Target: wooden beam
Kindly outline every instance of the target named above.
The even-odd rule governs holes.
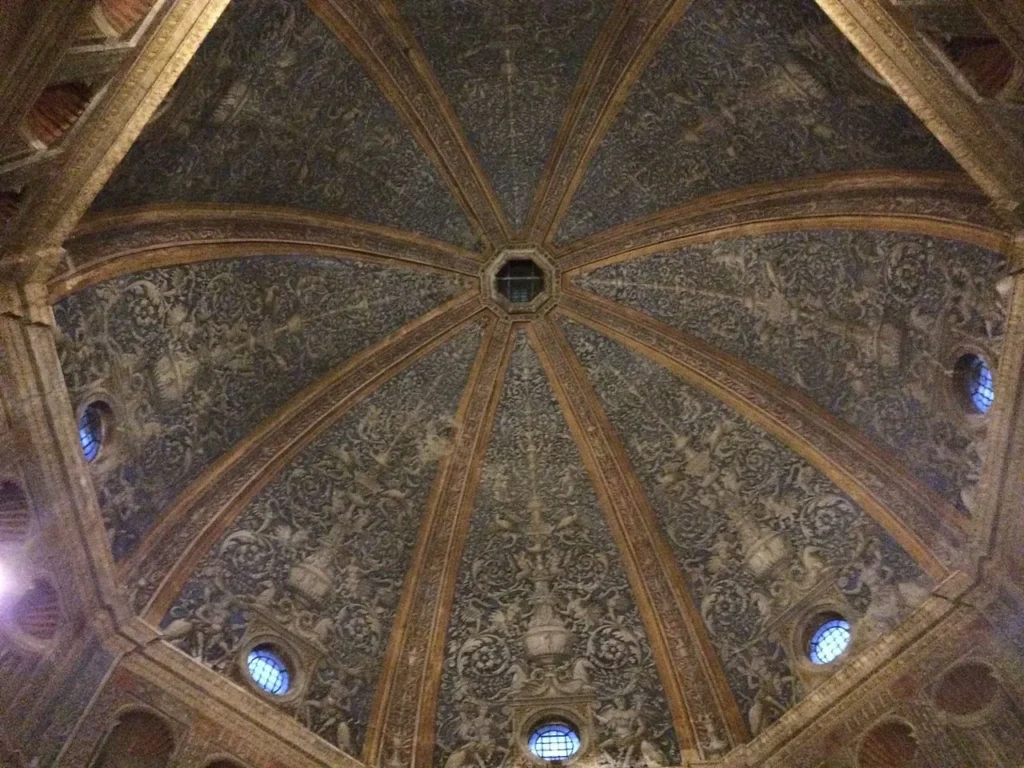
[[[495,320],[488,330],[457,413],[454,444],[438,473],[421,527],[378,682],[362,754],[366,766],[399,765],[421,768],[433,767],[437,703],[442,674],[446,639],[458,573],[484,458],[515,337],[512,324],[505,320]]]
[[[601,505],[604,510],[645,625],[672,715],[685,762],[707,758],[700,739],[708,733],[700,719],[709,718],[717,735],[734,747],[745,742],[750,735],[694,600],[621,443],[577,359],[557,326],[548,318],[530,325],[530,338],[545,369],[590,474]]]
[[[416,320],[332,370],[290,400],[282,408],[207,468],[171,505],[118,570],[119,581],[130,591],[133,606],[147,622],[157,626],[198,564],[248,504],[301,451],[351,409],[411,365],[466,328],[484,308],[475,292],[466,293]]]
[[[127,58],[123,69],[107,88],[80,131],[68,139],[66,147],[45,178],[30,186],[14,231],[7,238],[0,256],[0,272],[5,271],[24,281],[46,281],[57,264],[44,257],[65,240],[167,94],[227,5],[230,0],[174,0],[167,3],[142,40]]]
[[[1009,255],[1012,249],[1013,234],[992,208],[986,196],[963,174],[884,171],[865,171],[828,174],[782,183],[761,184],[702,197],[655,214],[581,239],[558,251],[558,266],[564,271],[586,270],[677,248],[724,239],[783,232],[841,228],[845,229],[896,231],[958,240]]]
[[[120,275],[158,267],[175,266],[217,259],[263,255],[306,256],[360,260],[477,277],[481,266],[476,253],[411,233],[340,217],[266,206],[234,206],[202,204],[159,206],[91,217],[79,226],[67,244],[66,269],[49,280],[51,300],[55,302],[69,294]]]
[[[462,130],[455,113],[414,37],[391,0],[307,0],[308,5],[330,27],[367,71],[407,125],[420,145],[435,164],[475,228],[493,246],[500,247],[510,239],[510,227],[494,191]]]
[[[558,312],[589,326],[669,368],[686,381],[714,396],[760,427],[821,471],[895,539],[933,580],[942,581],[954,568],[966,566],[968,519],[944,499],[920,482],[899,460],[814,401],[761,370],[687,334],[615,302],[572,287],[562,294]]]
[[[916,30],[908,13],[883,0],[816,0],[818,4],[877,71],[888,81],[895,91],[981,187],[1005,210],[1014,211],[1024,200],[1024,146],[998,126],[981,104],[966,93],[937,49]]]
[[[526,239],[532,242],[547,243],[553,239],[593,156],[637,80],[663,40],[693,0],[632,0],[617,4],[587,58],[536,191],[525,229]]]

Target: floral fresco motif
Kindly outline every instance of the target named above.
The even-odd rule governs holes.
[[[72,401],[77,404],[98,396],[114,403],[118,421],[117,451],[94,467],[98,495],[115,559],[125,557],[168,504],[213,461],[295,394],[334,366],[465,288],[460,279],[351,262],[275,257],[258,257],[152,270],[119,277],[67,297],[55,307],[61,363]]]
[[[794,179],[825,172],[872,169],[955,169],[952,159],[896,95],[866,75],[845,40],[813,0],[696,0],[658,49],[599,148],[557,237],[562,243],[708,193],[757,183]]]
[[[932,583],[895,541],[815,468],[721,403],[683,383],[667,370],[580,325],[564,320],[562,326],[601,398],[614,427],[624,439],[626,450],[686,577],[736,697],[754,735],[782,716],[803,694],[780,639],[771,631],[779,616],[826,580],[833,582],[859,614],[858,633],[863,638],[882,636],[893,628],[929,594]]]
[[[942,239],[877,232],[822,231],[744,238],[690,247],[596,270],[577,279],[579,285],[634,307],[767,370],[890,449],[935,490],[965,509],[971,506],[981,464],[981,434],[959,415],[949,374],[959,349],[976,348],[997,356],[1005,329],[1006,311],[995,287],[1005,263],[1001,255],[976,247]]]
[[[156,203],[197,202],[284,205],[346,216],[416,232],[470,247],[477,243],[469,224],[433,166],[377,87],[333,33],[299,0],[249,0],[231,3],[190,64],[162,110],[142,134],[97,199],[94,211]]]
[[[401,0],[398,4],[429,59],[511,221],[514,228],[522,229],[536,186],[585,59],[614,3],[610,0],[561,0],[557,2],[502,0]]]
[[[166,639],[219,672],[231,673],[239,644],[254,613],[269,615],[291,635],[322,648],[322,655],[307,692],[294,713],[301,722],[348,753],[359,754],[376,681],[427,498],[440,459],[447,453],[455,412],[482,335],[475,325],[391,381],[345,416],[287,467],[247,508],[197,568],[162,623]]]
[[[521,757],[513,743],[512,706],[522,697],[590,697],[597,734],[596,759],[601,765],[640,766],[679,764],[679,754],[652,653],[615,545],[571,435],[536,356],[522,333],[516,341],[486,458],[458,580],[447,639],[439,708],[435,765],[518,765]]]

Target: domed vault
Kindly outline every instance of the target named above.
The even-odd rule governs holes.
[[[135,610],[175,646],[367,765],[505,766],[523,761],[522,730],[547,713],[579,728],[589,760],[648,768],[716,758],[764,733],[835,672],[806,660],[806,634],[815,617],[837,613],[854,624],[853,656],[895,631],[964,560],[986,425],[963,410],[948,372],[964,350],[998,362],[1006,314],[994,287],[1005,261],[993,248],[994,221],[939,144],[865,65],[811,0],[674,2],[421,0],[374,2],[235,0],[75,232],[54,288],[61,365],[74,404],[104,401],[114,415],[92,473],[119,579]],[[292,667],[291,691],[277,698],[248,685],[244,653],[259,643],[277,644]],[[521,302],[498,289],[499,272],[510,262],[536,264],[542,287]]]

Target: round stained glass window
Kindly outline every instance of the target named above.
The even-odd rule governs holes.
[[[981,356],[974,354],[965,354],[957,362],[955,368],[957,380],[969,405],[970,409],[977,413],[987,413],[994,401],[994,385],[992,371]]]
[[[836,617],[826,621],[817,628],[810,639],[808,651],[809,657],[812,663],[820,665],[831,663],[841,656],[847,649],[852,637],[850,623],[844,619]]]
[[[570,726],[564,723],[544,723],[534,729],[528,741],[528,748],[532,754],[545,761],[562,761],[568,759],[579,751],[581,742],[578,733]]]
[[[248,655],[247,662],[248,672],[255,684],[268,693],[275,695],[283,695],[288,692],[290,685],[290,674],[287,666],[282,657],[269,646],[261,645],[252,649]]]
[[[88,462],[93,461],[99,454],[103,441],[105,429],[105,418],[110,408],[104,403],[98,401],[89,404],[82,413],[78,426],[80,442],[84,456]]]

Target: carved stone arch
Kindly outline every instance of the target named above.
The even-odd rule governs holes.
[[[29,501],[20,483],[14,480],[0,477],[0,547],[9,546],[17,546],[23,543],[28,537],[32,520]]]
[[[154,5],[155,0],[99,0],[94,8],[92,15],[93,20],[103,33],[110,37],[121,37],[134,30]]]
[[[46,88],[26,116],[24,128],[28,138],[42,148],[47,148],[59,142],[74,126],[84,113],[94,95],[92,89],[83,82],[67,82],[53,85]]]
[[[890,768],[894,766],[911,765],[916,756],[921,752],[913,726],[903,720],[888,719],[872,727],[864,736],[857,751],[857,768]]]
[[[29,585],[4,614],[2,629],[15,645],[35,654],[45,654],[55,648],[55,642],[64,626],[63,613],[59,596],[49,577],[44,574],[30,574],[25,578]]]
[[[119,714],[104,739],[95,759],[89,768],[169,768],[175,747],[175,740],[171,729],[163,718],[147,709],[131,708]]]

